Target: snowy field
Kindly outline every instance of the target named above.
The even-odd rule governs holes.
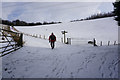
[[[2,68],[3,78],[118,78],[118,64],[120,60],[118,57],[118,45],[112,45],[108,46],[104,45],[104,46],[93,47],[93,46],[88,44],[86,45],[67,45],[62,43],[58,40],[56,43],[55,49],[51,50],[48,40],[46,40],[29,36],[24,36],[24,41],[26,42],[23,48],[20,49],[15,52],[12,53],[3,57],[2,60],[2,64],[3,64]],[[25,27],[21,28],[16,28],[19,30],[26,33],[33,34],[39,34],[48,36],[51,32],[51,31],[55,33],[56,34],[58,38],[62,37],[61,32],[61,30],[67,30],[68,32],[68,37],[81,38],[92,38],[94,37],[99,40],[103,40],[106,41],[110,39],[111,41],[117,40],[118,35],[117,34],[118,32],[116,22],[114,22],[113,18],[105,18],[107,19],[103,19],[92,21],[69,23],[58,24],[52,25],[38,26],[29,28]],[[108,28],[114,28],[111,30],[110,32]],[[83,26],[84,27],[79,27],[79,26]],[[44,29],[45,30],[47,31],[45,33]],[[100,26],[98,27],[95,26]],[[80,37],[77,36],[79,35]]]
[[[97,41],[97,44],[100,45],[100,41],[104,42],[103,43],[103,45],[107,45],[108,41],[111,41],[111,44],[113,44],[115,40],[116,41],[118,42],[118,28],[117,23],[114,19],[113,17],[109,17],[111,18],[107,18],[92,20],[84,21],[69,23],[71,22],[59,24],[47,25],[36,26],[26,27],[25,26],[21,27],[16,27],[19,31],[30,34],[39,35],[37,36],[41,35],[43,39],[44,34],[47,39],[51,33],[51,32],[55,32],[54,33],[57,37],[57,41],[61,41],[61,39],[63,36],[61,32],[62,31],[64,30],[68,32],[65,37],[72,38],[73,41],[78,40],[79,42],[81,41],[85,43],[86,44],[89,40],[93,40],[94,37]]]

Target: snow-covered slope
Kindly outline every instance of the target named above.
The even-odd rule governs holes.
[[[8,55],[4,56],[2,60],[3,62],[3,78],[118,78],[118,64],[120,60],[118,57],[118,45],[104,46],[92,47],[94,46],[88,45],[67,45],[57,41],[55,47],[56,48],[52,50],[50,47],[48,40],[46,40],[29,36],[24,35],[24,41],[26,42],[23,48]],[[69,37],[76,38],[83,38],[87,39],[95,37],[98,40],[102,40],[106,41],[110,39],[114,41],[115,40],[117,40],[117,27],[116,22],[114,22],[113,18],[107,18],[105,19],[96,20],[91,21],[87,21],[71,23],[67,23],[51,25],[38,26],[34,27],[27,28],[15,27],[19,30],[25,33],[34,34],[39,34],[48,36],[51,32],[54,32],[58,38],[62,37],[61,32],[61,30],[67,30],[68,32],[67,36]]]
[[[61,31],[64,30],[68,31],[67,36],[68,37],[76,39],[76,38],[80,40],[85,40],[86,42],[86,44],[89,40],[93,40],[94,37],[97,41],[99,45],[101,40],[102,42],[103,40],[103,44],[106,45],[108,41],[111,41],[113,45],[114,40],[115,41],[118,41],[118,27],[116,22],[113,17],[111,18],[106,18],[93,20],[83,21],[71,23],[65,23],[59,24],[47,25],[37,26],[31,27],[33,26],[29,27],[15,27],[18,29],[23,32],[31,34],[37,34],[43,36],[45,35],[48,39],[48,36],[52,33],[50,32],[55,32],[53,33],[57,36],[57,40],[60,41],[63,35],[62,35]]]

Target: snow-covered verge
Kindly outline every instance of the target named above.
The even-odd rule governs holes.
[[[118,64],[120,61],[118,58],[118,46],[110,46],[94,47],[90,45],[82,45],[76,46],[66,45],[59,42],[56,42],[56,46],[54,50],[50,49],[50,44],[49,46],[48,40],[44,40],[36,38],[25,36],[25,40],[27,41],[24,47],[17,51],[3,57],[2,62],[3,60],[3,78],[117,78],[118,76]]]

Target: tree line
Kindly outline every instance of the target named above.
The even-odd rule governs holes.
[[[28,23],[24,21],[22,21],[18,19],[13,21],[5,20],[0,19],[2,21],[0,23],[3,24],[13,26],[30,26],[43,25],[56,24],[61,23],[63,22],[48,22],[44,21],[43,23],[39,22],[36,22]]]
[[[116,15],[112,12],[107,12],[109,13],[100,13],[94,14],[84,19],[80,19],[79,21],[79,19],[70,21],[71,22],[81,21],[86,20],[99,19],[99,18],[112,17]]]

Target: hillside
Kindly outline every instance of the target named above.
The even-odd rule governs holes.
[[[15,27],[19,30],[26,33],[30,34],[34,34],[41,35],[43,38],[44,34],[48,39],[48,36],[52,33],[50,32],[55,32],[53,33],[57,36],[57,40],[60,41],[61,41],[62,36],[63,36],[61,32],[62,30],[66,30],[68,33],[67,32],[67,37],[69,37],[75,39],[80,39],[85,41],[86,44],[89,40],[93,40],[93,38],[96,38],[97,42],[98,45],[101,42],[99,41],[103,41],[103,44],[106,45],[108,41],[111,41],[113,43],[114,41],[118,41],[118,29],[117,22],[113,20],[115,18],[111,17],[113,18],[108,18],[93,20],[83,21],[71,23],[54,24],[52,25],[36,26],[32,27],[34,26],[28,27]]]

